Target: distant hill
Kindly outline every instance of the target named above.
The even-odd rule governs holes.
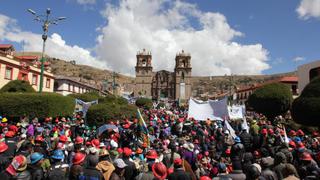
[[[135,77],[125,75],[117,73],[113,74],[112,70],[105,70],[97,68],[91,66],[76,64],[76,61],[67,61],[55,58],[47,57],[48,61],[51,63],[51,67],[52,73],[58,76],[64,76],[101,88],[106,82],[110,85],[113,80],[113,75],[115,75],[115,82],[122,87],[122,90],[131,92],[133,90]],[[219,94],[224,92],[228,92],[231,87],[239,89],[262,83],[269,81],[278,79],[284,76],[292,76],[296,75],[296,72],[290,72],[286,73],[269,75],[244,75],[222,76],[195,76],[191,79],[193,95],[197,96],[204,95],[214,95]],[[30,55],[41,56],[41,53],[35,52],[20,52],[15,55]]]

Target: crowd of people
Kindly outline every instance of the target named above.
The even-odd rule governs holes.
[[[312,179],[320,179],[320,171],[319,167],[320,161],[320,136],[318,132],[305,133],[301,130],[286,129],[279,123],[272,123],[262,116],[254,113],[247,117],[248,122],[247,126],[232,124],[235,131],[231,132],[225,125],[223,121],[215,121],[211,120],[199,121],[187,117],[186,111],[181,111],[177,109],[154,109],[142,111],[146,124],[141,124],[141,120],[133,118],[110,122],[115,128],[107,129],[103,132],[97,132],[97,127],[85,125],[84,121],[79,115],[72,118],[47,118],[42,120],[22,118],[19,122],[15,122],[5,117],[0,117],[0,127],[1,131],[0,144],[0,180],[10,179],[39,180],[47,179],[52,180],[64,179],[77,180],[98,180],[102,179],[111,180],[195,180],[228,179],[243,180]]]

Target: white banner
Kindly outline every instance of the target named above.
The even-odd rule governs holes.
[[[196,101],[192,99],[190,99],[189,103],[188,118],[193,118],[196,120],[201,120],[203,121],[208,119],[208,118],[212,120],[222,120],[222,118],[215,116],[214,113],[212,106],[207,102],[205,102],[201,103]]]
[[[244,106],[228,106],[228,110],[229,118],[232,119],[243,119],[244,117],[244,110],[243,112]]]

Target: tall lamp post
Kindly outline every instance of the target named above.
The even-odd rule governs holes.
[[[52,19],[49,19],[49,16],[51,12],[50,8],[47,8],[46,10],[46,14],[44,15],[39,15],[34,11],[31,9],[26,10],[29,12],[35,17],[34,20],[39,22],[42,23],[42,28],[43,32],[42,36],[43,42],[42,54],[41,61],[41,65],[40,80],[39,93],[41,93],[43,89],[43,81],[44,67],[45,57],[44,59],[45,48],[45,44],[47,39],[48,29],[51,24],[56,25],[58,24],[58,21],[67,19],[65,18],[67,17],[60,17]]]

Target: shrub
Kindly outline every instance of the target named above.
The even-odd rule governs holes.
[[[261,87],[257,89],[254,93],[249,96],[248,103],[249,106],[254,109],[254,111],[264,114],[269,120],[273,120],[274,117],[278,115],[282,114],[286,112],[290,109],[292,101],[292,94],[288,86],[283,84],[277,83],[272,83]]]
[[[320,78],[315,78],[317,79],[312,80],[304,89],[299,97],[294,100],[292,107],[291,113],[294,121],[300,124],[306,125],[309,126],[316,126],[320,127],[319,125],[320,109]]]
[[[9,117],[16,117],[27,116],[34,117],[43,118],[51,116],[53,117],[58,116],[68,116],[73,114],[75,104],[74,103],[74,99],[70,97],[66,97],[55,93],[40,93],[42,94],[36,93],[2,93],[0,96],[0,114],[3,114]]]
[[[136,116],[137,107],[130,105],[124,105],[113,103],[103,103],[95,105],[94,105],[90,107],[87,113],[87,123],[90,125],[98,125],[98,126],[102,125],[111,121],[121,120],[127,118],[131,118]]]
[[[28,83],[30,82],[18,80],[14,80],[9,82],[4,86],[2,87],[0,91],[1,93],[6,92],[31,92],[29,93],[35,92],[35,91],[31,85]]]
[[[139,107],[148,108],[146,109],[151,109],[153,104],[151,99],[145,98],[141,98],[137,99],[135,104]]]
[[[88,102],[96,100],[100,98],[101,96],[96,92],[87,92],[89,93],[77,94],[73,94],[67,95],[76,99],[79,99],[85,102]]]

